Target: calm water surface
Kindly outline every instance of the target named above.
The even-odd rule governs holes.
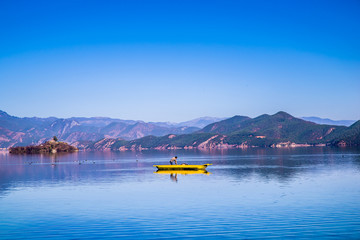
[[[304,148],[300,149],[267,150],[261,149],[204,152],[197,151],[155,152],[150,151],[138,152],[83,152],[61,155],[27,155],[15,156],[0,152],[0,239],[104,239],[108,238],[149,239],[190,239],[195,238],[218,239],[263,239],[268,238],[297,239],[360,239],[360,151],[352,149]],[[152,164],[166,164],[173,155],[178,155],[180,162],[193,163],[213,163],[207,170],[212,174],[157,174]]]

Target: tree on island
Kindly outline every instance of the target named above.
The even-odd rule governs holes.
[[[56,143],[58,140],[59,139],[55,136],[53,136],[53,139]]]

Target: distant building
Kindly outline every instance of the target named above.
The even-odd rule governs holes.
[[[256,138],[262,139],[266,138],[266,136],[256,136]]]

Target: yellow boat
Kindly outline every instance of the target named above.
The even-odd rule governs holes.
[[[211,173],[204,170],[158,170],[155,172],[153,173],[160,174],[179,174],[183,175],[194,174],[201,174],[208,175]]]
[[[194,165],[180,164],[178,165],[154,165],[152,166],[157,167],[158,170],[194,170],[205,170],[207,166],[212,165],[212,164]]]

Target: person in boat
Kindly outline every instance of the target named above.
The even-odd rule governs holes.
[[[172,158],[171,158],[170,163],[172,166],[174,162],[177,166],[177,156],[176,156]]]

